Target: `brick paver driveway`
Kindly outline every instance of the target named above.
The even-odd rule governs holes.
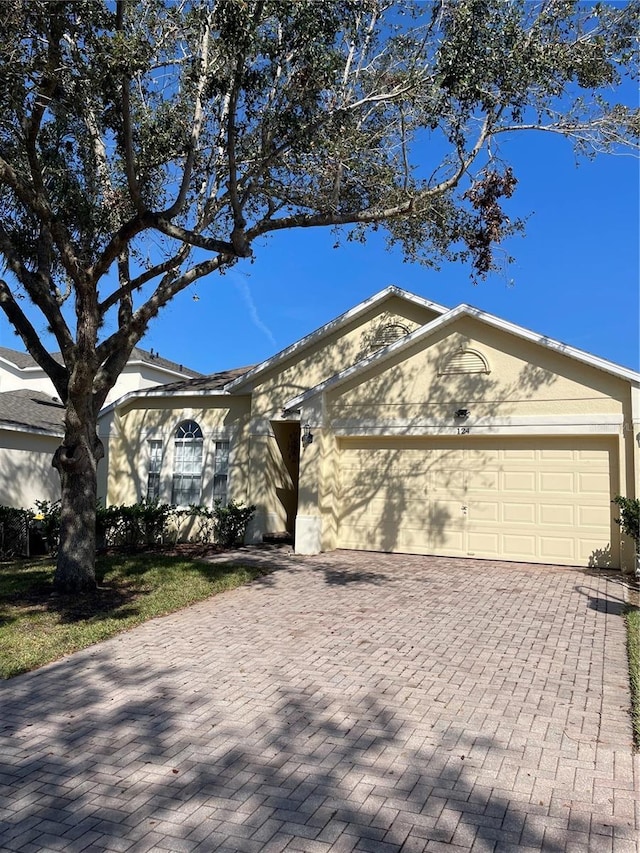
[[[634,781],[620,576],[572,569],[404,556],[337,552],[308,559],[278,554],[279,571],[251,585],[151,623],[50,666],[0,685],[1,731],[0,849],[15,851],[332,851],[475,851],[636,851],[638,792]]]

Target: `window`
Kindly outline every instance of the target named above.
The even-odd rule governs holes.
[[[155,501],[159,500],[160,494],[160,476],[162,453],[162,440],[152,439],[148,441],[148,469],[146,499],[148,501]]]
[[[214,502],[219,501],[224,505],[228,503],[227,496],[227,491],[229,460],[229,441],[221,441],[215,441],[214,460],[213,493],[213,498]]]
[[[172,497],[172,504],[180,506],[188,506],[192,504],[199,504],[201,500],[201,487],[203,444],[203,435],[199,426],[193,419],[180,423],[175,432],[173,480]]]

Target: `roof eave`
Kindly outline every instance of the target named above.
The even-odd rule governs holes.
[[[149,389],[136,390],[128,392],[100,410],[99,417],[100,418],[129,401],[137,398],[158,397],[164,396],[168,398],[181,397],[208,396],[233,396],[223,389],[202,389],[192,390],[184,389],[171,391],[153,388]]]
[[[375,306],[395,296],[403,298],[412,303],[441,314],[447,313],[450,309],[406,291],[394,285],[390,285],[357,305],[333,320],[299,340],[270,358],[262,362],[242,376],[228,383],[225,388],[230,391],[234,391],[243,386],[250,383],[253,379],[281,363],[288,358],[299,353],[320,340],[325,336],[343,327]]]
[[[533,343],[586,364],[594,368],[628,381],[635,386],[640,387],[640,373],[624,367],[561,342],[544,336],[466,304],[461,304],[415,331],[327,379],[305,392],[289,400],[283,408],[287,410],[297,409],[314,396],[339,386],[355,375],[364,371],[375,362],[382,362],[395,353],[409,347],[422,337],[428,337],[441,328],[464,316],[469,316]]]
[[[64,436],[64,429],[61,427],[58,429],[33,426],[28,424],[9,421],[0,420],[0,430],[24,433],[33,433],[41,435],[56,437],[60,438]]]

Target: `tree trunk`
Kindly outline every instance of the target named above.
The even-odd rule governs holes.
[[[96,588],[95,567],[96,535],[97,463],[104,454],[103,446],[95,431],[95,426],[87,425],[80,434],[74,430],[75,436],[68,427],[63,443],[54,454],[53,465],[59,470],[61,481],[61,505],[60,538],[56,572],[54,576],[54,588],[60,592],[69,593],[81,593]]]

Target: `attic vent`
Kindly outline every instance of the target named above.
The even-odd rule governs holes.
[[[409,334],[409,328],[402,324],[398,323],[388,323],[378,329],[375,333],[371,342],[371,351],[373,351],[388,346],[403,337]]]
[[[456,374],[461,374],[490,373],[489,365],[485,357],[480,353],[474,350],[468,349],[462,349],[445,360],[442,364],[439,371],[439,375]]]

